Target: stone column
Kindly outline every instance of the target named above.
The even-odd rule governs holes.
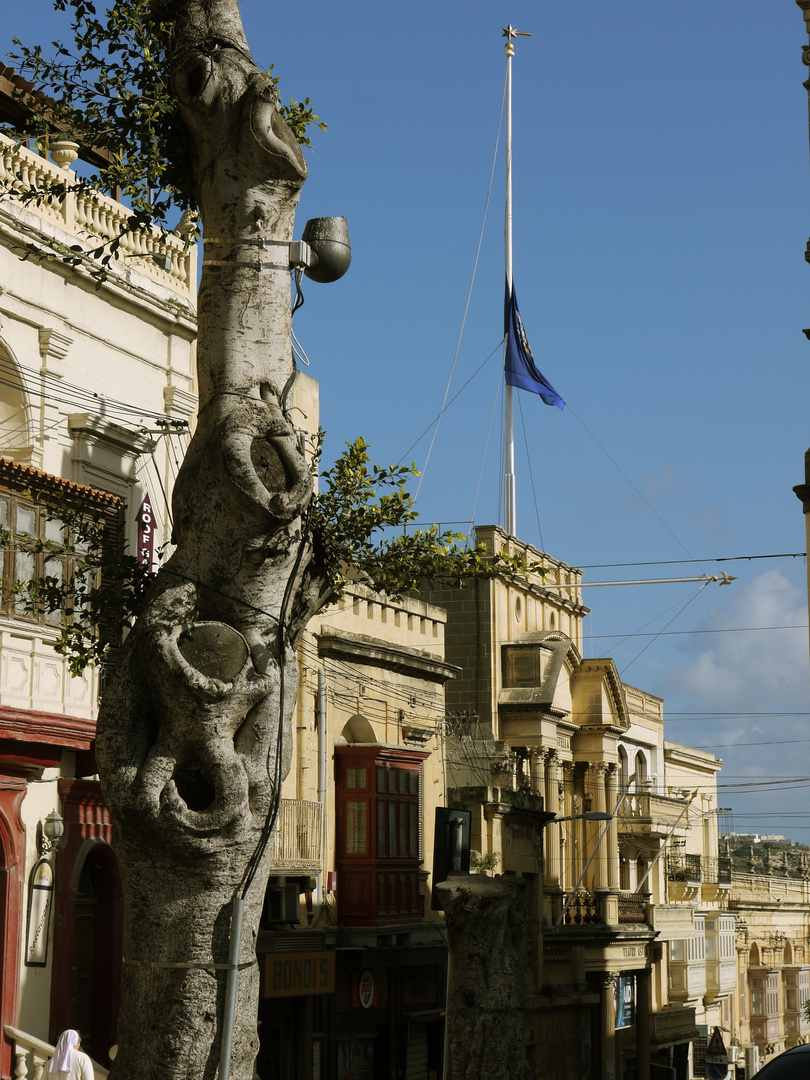
[[[608,880],[607,864],[608,854],[608,837],[605,832],[606,822],[587,822],[587,845],[585,853],[586,860],[595,854],[585,879],[585,887],[592,893],[596,887],[607,888]],[[592,763],[588,768],[586,783],[586,789],[593,794],[593,810],[602,814],[607,811],[605,782],[607,767],[604,763]]]
[[[636,1038],[637,1080],[650,1080],[650,1005],[651,971],[648,967],[636,972]]]
[[[616,975],[610,971],[600,975],[601,1017],[602,1025],[600,1055],[601,1061],[600,1074],[600,1080],[617,1080],[616,1061],[614,986]]]
[[[578,822],[573,821],[568,824],[559,826],[561,830],[561,867],[559,867],[559,884],[564,889],[570,889],[579,876],[577,859],[578,839],[577,826]],[[563,818],[569,818],[576,811],[573,805],[573,785],[575,785],[575,768],[572,761],[563,761]]]
[[[562,825],[549,824],[545,829],[544,838],[545,870],[545,886],[550,889],[561,889],[560,837]],[[554,750],[545,753],[544,778],[545,782],[544,807],[547,812],[552,812],[561,816],[559,795],[560,773],[560,763]]]
[[[545,805],[546,796],[545,785],[545,751],[538,748],[530,748],[528,752],[530,764],[530,776],[532,789],[544,797],[544,807],[551,812],[556,812],[553,807],[549,807]]]
[[[570,792],[570,800],[565,809],[566,816],[573,816],[577,819],[571,822],[569,835],[571,843],[565,862],[566,888],[571,890],[578,880],[584,867],[587,836],[586,831],[586,824],[582,816],[584,805],[582,796],[584,791],[583,777],[587,769],[587,763],[572,763],[567,771],[568,781],[565,789]]]
[[[617,891],[619,887],[619,815],[618,813],[609,824],[607,834],[603,843],[606,849],[607,885],[611,891]],[[606,800],[607,812],[614,813],[620,793],[617,793],[617,772],[615,764],[607,767],[605,778]]]
[[[446,1013],[445,1080],[492,1080],[497,1076],[512,1080],[532,1080],[532,1073],[526,1061],[523,1045],[527,927],[527,881],[516,877],[473,875],[453,875],[435,888],[445,914],[448,932],[449,965]]]

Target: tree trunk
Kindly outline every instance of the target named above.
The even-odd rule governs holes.
[[[251,1080],[258,1043],[256,1027],[258,983],[255,945],[266,880],[267,823],[291,759],[290,720],[297,689],[296,639],[326,590],[307,535],[306,512],[314,488],[309,467],[285,406],[291,383],[289,242],[306,167],[299,147],[279,113],[274,85],[252,62],[235,0],[196,2],[173,0],[163,6],[174,27],[170,50],[172,87],[179,100],[205,238],[198,312],[198,424],[173,492],[175,552],[156,578],[105,692],[98,723],[97,756],[104,794],[114,822],[125,895],[124,986],[113,1080],[214,1080],[220,1052],[232,899],[245,900],[231,1073],[233,1080]]]
[[[446,1045],[444,1077],[448,1080],[531,1080],[531,1072],[525,1057],[523,1041],[527,928],[526,881],[520,878],[454,875],[436,887],[440,903],[445,912],[449,938],[449,962],[446,1016]]]

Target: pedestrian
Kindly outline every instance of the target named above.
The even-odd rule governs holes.
[[[89,1056],[80,1050],[81,1039],[77,1031],[69,1029],[60,1034],[54,1054],[48,1066],[48,1071],[53,1080],[94,1080],[94,1070]]]

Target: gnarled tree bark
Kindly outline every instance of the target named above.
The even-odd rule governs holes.
[[[531,1080],[531,1073],[523,1049],[523,1037],[527,932],[526,880],[515,877],[455,874],[436,886],[436,892],[447,919],[449,956],[444,1074],[448,1080]]]
[[[290,739],[286,737],[297,689],[296,637],[329,591],[306,531],[306,513],[313,489],[311,473],[285,406],[291,383],[289,241],[306,166],[300,149],[279,112],[275,88],[251,58],[235,0],[168,0],[163,6],[174,27],[170,50],[172,87],[181,105],[205,241],[198,311],[199,422],[175,486],[173,505],[175,552],[160,571],[103,696],[96,753],[103,789],[116,829],[116,843],[125,890],[124,981],[117,1056],[110,1077],[128,1080],[213,1080],[218,1068],[232,898],[244,897],[245,913],[231,1070],[233,1080],[251,1080],[257,1047],[255,941],[266,879],[265,825],[289,764]]]

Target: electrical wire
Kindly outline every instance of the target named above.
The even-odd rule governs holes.
[[[281,800],[283,764],[283,740],[285,720],[286,698],[287,635],[288,631],[287,619],[292,601],[294,587],[297,580],[311,528],[312,501],[301,519],[301,534],[292,570],[287,580],[276,624],[279,655],[279,718],[275,748],[275,757],[271,783],[270,807],[256,847],[246,866],[242,879],[235,892],[235,896],[241,891],[241,900],[245,899],[249,888],[257,873],[277,819]],[[269,776],[271,747],[268,746],[266,769]]]
[[[654,642],[676,619],[680,617],[683,613],[694,601],[707,586],[710,583],[706,582],[685,602],[683,606],[665,625],[633,658],[630,662],[623,667],[620,674],[623,679],[625,673],[641,656]]]
[[[688,561],[696,565],[705,573],[705,569],[692,555],[680,539],[625,472],[597,438],[587,427],[575,412],[571,409],[570,404],[566,403],[568,411],[600,449],[638,496],[685,553],[689,557]]]
[[[774,626],[717,628],[713,629],[696,629],[680,631],[661,631],[657,633],[646,634],[642,632],[637,632],[623,636],[623,640],[615,646],[617,648],[627,640],[637,637],[654,636],[675,636],[732,633],[773,631],[778,630],[808,630],[808,624],[787,624]],[[612,639],[620,635],[600,634],[602,635],[589,635],[594,639]]]
[[[471,280],[459,334],[441,407],[435,425],[434,431],[414,498],[414,502],[418,497],[422,481],[426,472],[441,420],[443,416],[464,332],[479,261],[488,212],[497,160],[501,128],[506,97],[507,84],[505,80],[496,140],[483,217]]]
[[[476,509],[481,487],[488,450],[490,444],[493,425],[497,410],[498,403],[500,399],[501,385],[501,380],[499,375],[498,387],[493,404],[493,408],[491,414],[490,423],[485,444],[483,457],[468,527],[468,538],[471,534],[474,527],[473,523]]]
[[[502,338],[495,347],[455,394],[447,403],[444,410],[445,412],[458,399],[463,392],[496,354],[501,350],[503,343]],[[440,419],[440,413],[428,425],[421,434],[400,457],[397,464],[401,464],[411,452],[422,440],[425,436]]]
[[[583,565],[576,568],[580,570],[594,569],[625,568],[643,566],[674,565],[692,565],[696,562],[703,563],[734,561],[749,561],[767,559],[798,558],[806,557],[807,552],[787,553],[746,555],[729,557],[713,557],[696,560],[691,558],[686,560],[682,559],[647,561],[606,564],[597,564]]]
[[[2,373],[3,366],[9,371],[9,361],[0,357],[0,385],[26,394],[29,399],[37,398],[55,404],[83,411],[101,409],[108,415],[129,418],[136,416],[143,419],[166,421],[165,411],[155,411],[115,399],[67,382],[47,372],[36,372],[19,364],[10,376]]]

